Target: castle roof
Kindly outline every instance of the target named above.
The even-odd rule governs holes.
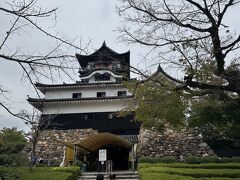
[[[93,83],[85,83],[77,81],[76,83],[68,84],[62,83],[64,84],[47,84],[39,83],[35,83],[35,85],[44,95],[46,92],[46,90],[53,89],[63,89],[76,88],[80,88],[97,87],[120,87],[122,86],[122,82],[109,82]]]
[[[133,98],[132,94],[131,96],[116,96],[100,97],[96,97],[78,98],[66,98],[52,99],[48,99],[42,98],[44,99],[32,98],[30,97],[26,100],[36,108],[40,110],[42,109],[44,103],[45,104],[61,104],[78,103],[83,103],[100,102],[109,102],[116,101],[129,100]]]
[[[82,68],[85,68],[89,62],[107,61],[115,61],[115,60],[119,61],[124,65],[130,65],[130,51],[123,53],[118,53],[113,50],[106,45],[105,41],[104,41],[101,47],[93,53],[89,55],[84,55],[76,54],[78,61]]]

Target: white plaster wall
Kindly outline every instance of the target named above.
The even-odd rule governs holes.
[[[49,104],[44,106],[43,110],[43,114],[60,114],[77,113],[81,113],[100,112],[115,112],[121,110],[126,107],[127,107],[127,102],[130,102],[128,101],[118,101],[114,102],[114,101],[112,102],[96,102],[78,103],[60,104]]]
[[[98,91],[99,92],[106,92],[106,96],[117,96],[117,92],[120,91],[127,91],[127,95],[132,95],[126,88],[118,87],[93,87],[91,88],[87,87],[84,87],[80,88],[62,89],[52,89],[47,91],[45,95],[45,98],[48,99],[55,99],[68,98],[72,98],[72,93],[82,93],[82,98],[92,97],[96,97]]]

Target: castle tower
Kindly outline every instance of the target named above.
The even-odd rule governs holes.
[[[140,123],[134,121],[134,115],[129,115],[122,117],[117,115],[119,111],[127,107],[127,103],[132,100],[133,96],[123,85],[123,80],[130,80],[130,51],[120,54],[109,48],[104,42],[98,50],[89,55],[85,55],[75,54],[80,66],[79,72],[81,81],[71,84],[47,84],[37,83],[36,87],[46,96],[42,99],[30,98],[28,100],[30,104],[42,112],[42,118],[48,117],[52,117],[49,124],[45,129],[52,130],[64,130],[87,129],[92,129],[99,133],[110,133],[109,137],[101,138],[102,147],[92,150],[92,158],[95,156],[98,149],[103,148],[107,149],[109,158],[114,161],[116,169],[128,169],[128,164],[129,152],[132,149],[126,149],[126,147],[122,147],[120,141],[124,140],[133,145],[138,141],[137,137],[139,133]],[[117,163],[120,153],[125,160],[121,163]],[[116,138],[109,141],[110,136],[114,138],[117,136],[121,139]]]

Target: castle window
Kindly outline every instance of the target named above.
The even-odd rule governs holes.
[[[121,97],[125,97],[126,95],[126,91],[118,91],[118,96]]]
[[[111,113],[108,114],[108,119],[113,119],[113,114]]]
[[[83,115],[84,120],[89,120],[93,119],[93,113],[87,113]]]
[[[106,97],[106,92],[97,92],[97,97]]]
[[[82,97],[82,93],[73,93],[72,96],[72,98],[81,98]]]

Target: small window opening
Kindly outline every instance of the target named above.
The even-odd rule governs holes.
[[[111,113],[108,114],[108,119],[113,119],[113,114]]]
[[[118,96],[121,97],[125,97],[126,95],[126,91],[118,91]]]
[[[82,97],[82,93],[73,93],[72,96],[72,98],[81,98]]]
[[[106,92],[97,92],[97,97],[106,97]]]

